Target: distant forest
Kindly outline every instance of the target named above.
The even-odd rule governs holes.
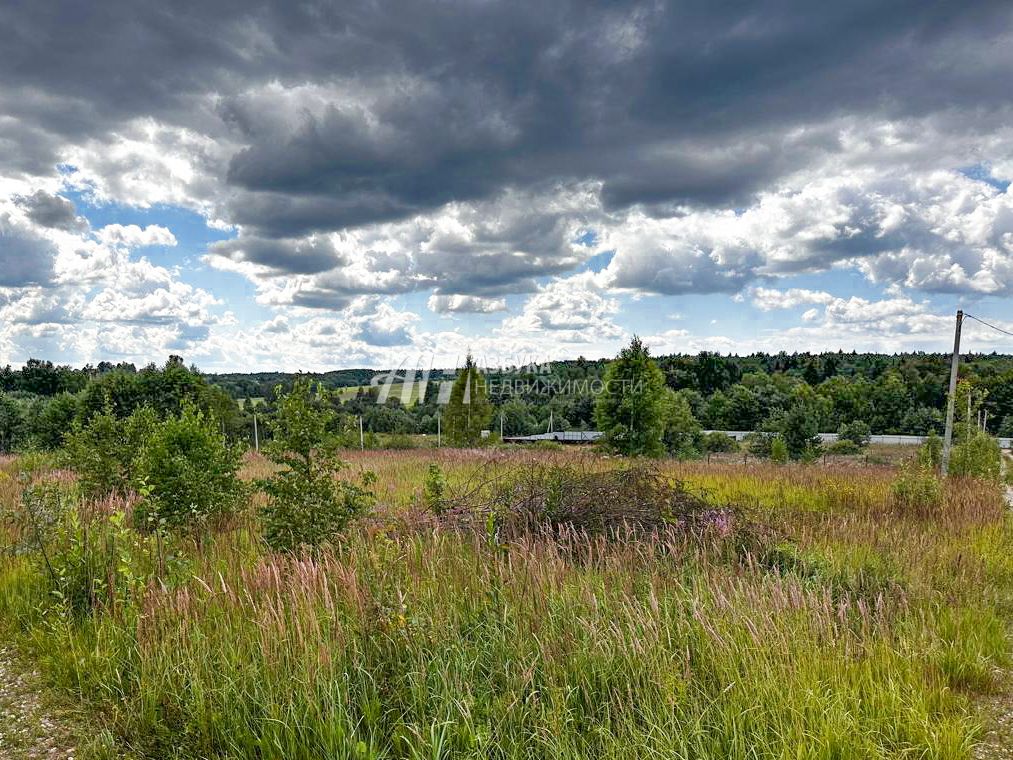
[[[763,430],[769,422],[800,403],[817,418],[820,432],[832,432],[857,419],[867,422],[874,433],[924,434],[942,430],[949,368],[948,355],[837,353],[754,354],[740,357],[707,353],[656,357],[669,387],[685,397],[695,418],[704,428],[723,430]],[[252,438],[253,409],[265,420],[272,415],[277,386],[286,392],[297,375],[290,372],[205,374],[173,355],[163,366],[102,363],[77,369],[33,359],[20,369],[0,368],[0,452],[32,446],[52,449],[69,427],[108,407],[122,416],[145,404],[164,414],[178,408],[184,398],[214,413],[230,436]],[[609,359],[578,359],[527,369],[488,372],[490,399],[495,407],[493,427],[511,435],[546,431],[551,421],[554,430],[594,429],[592,383],[601,378]],[[407,434],[436,433],[438,381],[454,377],[453,369],[432,373],[423,400],[403,406],[398,385],[383,404],[376,403],[379,389],[368,385],[378,371],[364,368],[305,374],[330,389],[353,388],[330,398],[346,431],[357,430],[360,415],[367,433]],[[981,399],[990,433],[1013,436],[1013,355],[971,354],[962,357],[960,380]]]

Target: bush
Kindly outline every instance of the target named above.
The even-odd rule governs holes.
[[[417,448],[417,444],[410,435],[402,433],[387,435],[383,443],[382,448],[393,450],[404,450]]]
[[[700,425],[693,415],[689,404],[684,395],[665,388],[662,405],[663,413],[663,425],[662,442],[667,452],[681,459],[688,459],[698,457],[702,446],[702,434]]]
[[[306,468],[284,470],[259,483],[270,500],[262,512],[265,539],[269,546],[276,551],[295,552],[304,549],[314,549],[332,541],[341,534],[352,519],[364,513],[373,503],[373,494],[364,487],[335,479],[336,467],[326,460],[316,460]],[[368,487],[368,477],[363,485]]]
[[[134,479],[134,463],[138,453],[158,423],[156,415],[150,408],[145,407],[135,411],[126,419],[116,417],[109,408],[91,417],[86,424],[76,423],[65,438],[64,461],[79,474],[82,489],[86,496],[100,496],[112,493],[124,494],[132,487]]]
[[[765,424],[766,428],[777,432],[783,440],[790,458],[795,460],[815,458],[822,453],[822,442],[818,434],[819,413],[815,405],[807,401],[799,399],[787,409],[771,417]]]
[[[789,450],[784,438],[780,434],[776,434],[771,441],[770,456],[771,460],[779,464],[784,464],[788,462],[789,458]]]
[[[164,524],[170,527],[194,527],[214,518],[234,513],[246,491],[237,476],[242,454],[240,447],[228,445],[213,422],[194,406],[188,404],[178,417],[170,417],[153,429],[139,451],[133,468],[135,488],[145,497],[133,510],[137,527],[151,527],[157,524]]]
[[[436,463],[431,463],[428,467],[423,490],[423,503],[428,510],[438,515],[442,514],[447,506],[446,501],[447,481],[442,469]]]
[[[871,442],[871,429],[868,423],[862,420],[856,420],[849,423],[842,424],[839,430],[839,443],[848,442],[852,443],[859,451]]]
[[[126,527],[122,512],[109,515],[83,515],[75,494],[52,482],[40,482],[27,487],[22,494],[21,518],[27,545],[36,550],[32,555],[40,576],[46,580],[49,598],[64,612],[74,615],[86,614],[97,607],[112,609],[135,600],[153,580],[172,585],[185,575],[185,559],[173,549],[171,539],[164,535],[144,537]]]
[[[965,440],[952,448],[949,470],[949,475],[972,477],[999,483],[1001,481],[1002,459],[1001,450],[996,439],[982,431],[974,430]]]
[[[32,436],[36,445],[44,449],[51,450],[59,448],[65,436],[72,426],[78,414],[78,402],[77,397],[69,393],[62,393],[46,400],[40,400],[37,413],[32,422]]]
[[[772,450],[775,433],[756,431],[748,434],[744,440],[744,444],[748,452],[756,457],[765,458],[770,458]]]
[[[827,453],[835,455],[852,455],[859,454],[863,451],[863,447],[851,440],[845,439],[840,439],[830,444],[827,448]]]
[[[277,415],[273,427],[274,438],[265,449],[267,457],[284,468],[272,476],[257,482],[269,498],[262,512],[265,539],[269,546],[278,551],[294,552],[306,548],[314,549],[333,540],[342,533],[350,521],[365,512],[374,502],[368,487],[376,477],[369,473],[364,473],[362,486],[336,479],[337,472],[344,466],[335,453],[337,442],[326,433],[332,426],[334,413],[323,397],[327,393],[304,378],[296,381],[291,392],[279,398]],[[280,396],[280,385],[276,392]]]
[[[542,439],[526,445],[536,451],[562,451],[566,448],[565,444],[555,440]]]
[[[924,515],[934,513],[941,509],[944,499],[942,484],[935,471],[925,466],[916,458],[906,464],[892,485],[892,497],[895,508],[903,512]]]
[[[702,445],[705,451],[713,453],[719,453],[736,451],[738,448],[738,444],[736,440],[730,436],[720,431],[713,431],[703,436]]]
[[[938,471],[941,465],[943,442],[941,438],[933,431],[920,448],[918,454],[918,458],[920,463],[923,467]]]
[[[805,550],[790,542],[784,541],[766,547],[758,556],[758,564],[767,570],[783,576],[793,576],[810,588],[826,588],[835,600],[857,598],[873,601],[878,597],[896,590],[902,586],[897,569],[890,561],[881,555],[853,549],[847,563],[836,563],[813,550]]]

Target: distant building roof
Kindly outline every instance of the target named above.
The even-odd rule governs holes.
[[[505,436],[503,440],[506,442],[521,443],[544,441],[557,441],[561,443],[591,443],[597,441],[602,437],[603,433],[596,431],[557,431],[559,432],[546,433],[524,436]]]

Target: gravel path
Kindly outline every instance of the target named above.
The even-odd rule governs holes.
[[[36,673],[24,673],[18,665],[10,651],[0,646],[0,760],[70,760],[75,757],[72,735],[67,718],[40,699]]]

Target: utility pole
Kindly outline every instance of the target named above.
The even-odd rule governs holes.
[[[500,419],[500,438],[502,442],[504,430],[503,412],[501,410]]]
[[[953,355],[952,354],[946,421],[941,464],[941,469],[944,476],[948,474],[952,442],[956,394],[960,351],[961,328],[964,314],[962,310],[958,310],[956,314],[956,322]]]
[[[441,426],[441,416],[438,412],[437,418],[438,428],[438,442],[437,444],[439,449],[441,446],[441,439],[442,435]]]
[[[359,422],[360,444],[360,450],[364,450],[364,443],[363,422],[362,417],[363,416],[359,415]]]
[[[256,413],[254,411],[253,418],[254,437],[255,445],[255,451],[259,453],[259,435],[257,417]]]

